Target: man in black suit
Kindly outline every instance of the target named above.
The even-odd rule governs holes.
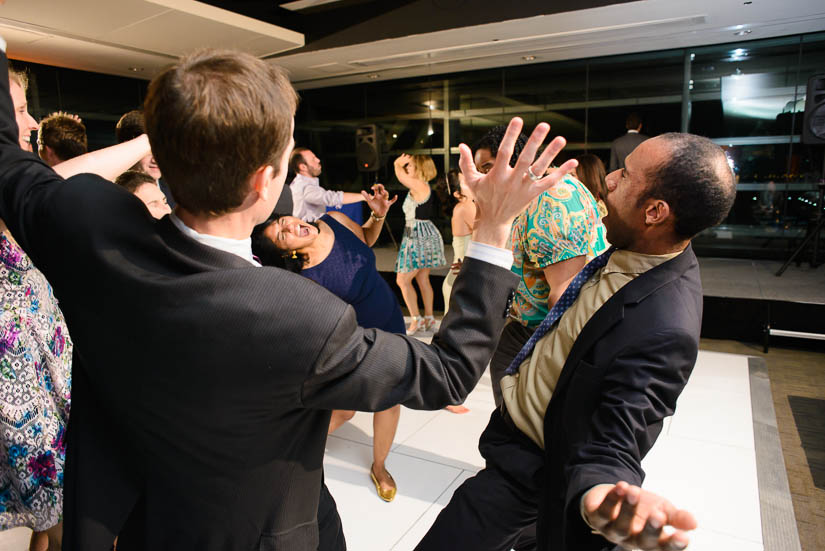
[[[358,328],[353,309],[309,280],[282,270],[260,267],[251,254],[250,235],[254,226],[268,218],[284,186],[297,97],[282,70],[244,53],[203,51],[187,56],[151,82],[145,105],[146,126],[154,155],[178,203],[174,213],[155,221],[138,198],[108,181],[86,174],[64,181],[34,155],[21,151],[6,79],[0,83],[0,216],[53,286],[75,343],[72,404],[66,468],[64,549],[109,549],[116,535],[119,549],[272,550],[313,551],[319,548],[317,513],[333,530],[339,519],[322,484],[322,459],[331,409],[383,410],[395,404],[434,409],[461,402],[480,377],[496,343],[515,285],[511,254],[504,247],[514,215],[576,165],[572,160],[535,182],[527,172],[542,174],[565,142],[558,137],[532,162],[550,126],[538,124],[515,168],[498,162],[487,176],[471,182],[481,213],[461,274],[454,286],[452,308],[430,346],[405,336]],[[523,123],[515,118],[501,147],[507,160]],[[461,146],[462,159],[471,164],[469,148]],[[0,54],[0,73],[7,67],[6,54]],[[319,496],[325,496],[327,507],[319,512]]]
[[[626,119],[626,134],[614,140],[611,144],[611,151],[608,171],[611,172],[620,168],[625,168],[625,158],[640,144],[649,137],[641,133],[642,125],[642,120],[638,113],[629,113]]]
[[[612,249],[584,268],[557,303],[558,312],[548,314],[546,334],[536,330],[534,349],[529,342],[509,367],[512,374],[501,379],[504,407],[495,411],[478,445],[487,467],[463,483],[419,545],[417,551],[452,549],[490,550],[531,549],[569,551],[613,549],[615,543],[627,548],[674,550],[687,546],[685,531],[695,528],[693,516],[639,487],[644,477],[640,462],[658,437],[664,418],[670,415],[696,361],[701,322],[702,294],[697,262],[690,245],[691,237],[725,218],[735,198],[735,183],[723,151],[706,138],[674,132],[644,142],[628,157],[626,168],[608,174],[607,216],[603,219]],[[537,520],[537,542],[517,541],[519,533]],[[662,529],[668,524],[677,530],[669,537]]]

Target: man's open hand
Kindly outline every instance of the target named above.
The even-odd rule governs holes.
[[[460,144],[460,166],[467,187],[474,196],[478,211],[473,237],[475,241],[503,247],[506,242],[513,220],[540,194],[553,186],[578,164],[575,160],[570,160],[544,175],[550,164],[566,143],[563,137],[556,137],[536,159],[536,152],[550,131],[548,123],[539,123],[530,136],[514,167],[509,165],[516,140],[523,126],[523,121],[517,117],[511,120],[497,153],[494,166],[486,175],[476,170],[470,148],[465,144]],[[535,180],[528,174],[533,173]]]
[[[625,482],[620,482],[616,485],[604,484],[595,486],[585,494],[582,504],[582,513],[586,521],[605,538],[628,549],[679,551],[687,547],[689,540],[684,531],[696,529],[697,525],[695,518],[687,511],[678,509],[661,496]],[[668,535],[662,528],[669,525],[677,530]]]

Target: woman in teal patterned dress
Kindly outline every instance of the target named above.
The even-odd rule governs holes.
[[[422,330],[431,330],[436,326],[433,314],[433,290],[429,280],[430,269],[446,264],[442,235],[430,220],[434,214],[432,190],[428,182],[437,176],[435,166],[430,156],[403,154],[394,161],[395,174],[400,183],[410,190],[402,206],[405,216],[406,224],[395,267],[397,274],[396,279],[412,321],[406,332],[411,335]],[[424,305],[424,317],[420,316],[417,294],[413,286],[413,278],[418,284]]]

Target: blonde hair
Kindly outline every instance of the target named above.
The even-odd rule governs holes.
[[[434,163],[431,157],[427,155],[413,155],[411,161],[414,167],[416,177],[428,182],[437,176],[437,171]]]
[[[17,70],[10,67],[8,70],[9,80],[18,84],[25,94],[27,92],[28,82],[28,74],[24,71]]]

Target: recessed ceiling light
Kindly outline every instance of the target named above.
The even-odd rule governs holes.
[[[140,67],[129,67],[128,70],[132,72],[143,72],[144,70],[144,68]]]
[[[751,29],[744,29],[734,33],[735,36],[744,36],[749,34],[753,32],[752,31]]]
[[[527,55],[522,57],[522,59],[525,61],[532,61],[536,59],[536,56],[532,55]]]

